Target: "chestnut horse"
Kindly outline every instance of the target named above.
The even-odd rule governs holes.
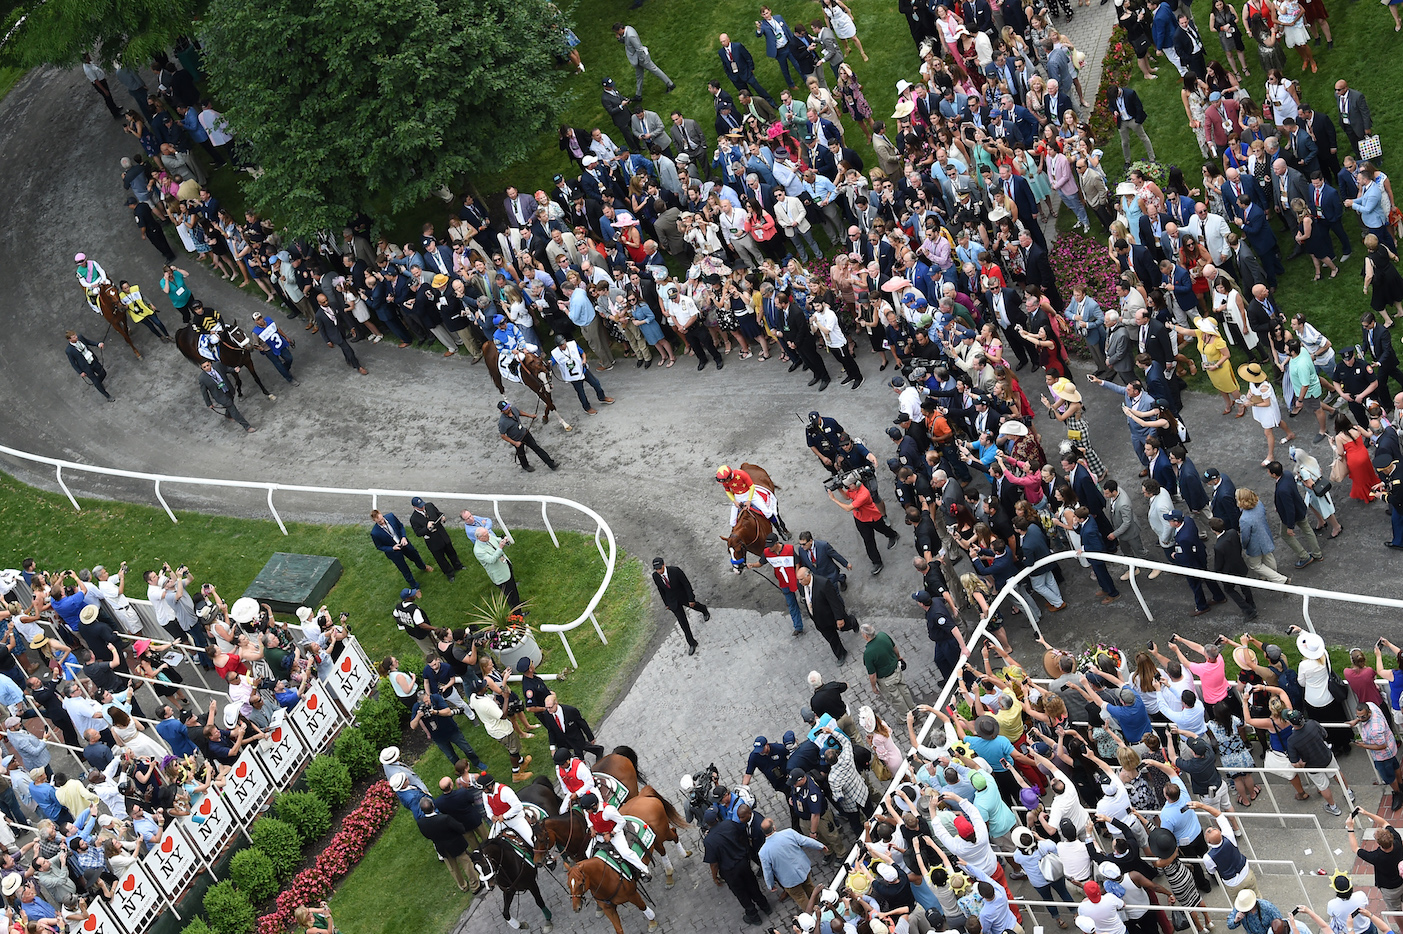
[[[251,341],[237,324],[224,322],[218,341],[219,362],[224,366],[231,376],[237,396],[242,397],[242,390],[239,369],[246,367],[261,391],[270,400],[276,400],[276,396],[267,390],[255,370],[252,361],[253,346]],[[198,348],[199,335],[191,325],[180,327],[175,336],[175,343],[184,356],[198,366],[207,358],[201,355]]]
[[[584,814],[577,808],[572,808],[563,815],[556,814],[560,801],[542,776],[522,791],[521,798],[548,809],[551,815],[537,825],[535,855],[538,865],[544,863],[550,846],[559,849],[569,865],[586,860],[592,835]],[[649,785],[645,785],[636,797],[631,797],[619,809],[624,816],[641,819],[654,833],[655,837],[649,852],[644,855],[645,863],[651,865],[651,856],[655,854],[664,867],[667,887],[672,887],[675,881],[674,869],[666,851],[666,844],[670,842],[682,849],[684,858],[693,855],[680,841],[676,828],[686,826],[686,822],[670,803]]]
[[[567,431],[572,431],[573,427],[560,414],[553,401],[549,366],[536,354],[528,352],[520,362],[518,372],[525,387],[538,397],[545,406],[545,410],[542,416],[542,425],[546,424],[552,412],[556,412],[563,428]],[[499,353],[495,343],[489,339],[482,345],[483,357],[488,369],[491,380],[499,392],[505,398],[506,390],[499,368]]]
[[[743,508],[740,512],[729,536],[721,536],[730,554],[733,571],[738,574],[743,573],[745,566],[745,555],[749,553],[762,558],[766,540],[776,528],[786,541],[790,536],[777,509],[774,523],[753,509]],[[739,469],[749,475],[754,485],[777,493],[779,488],[775,485],[766,471],[757,465],[743,462]]]
[[[131,338],[127,309],[121,303],[117,288],[108,282],[100,286],[96,293],[96,302],[100,312],[109,324],[129,345],[138,359],[142,359],[143,355],[135,346]]]
[[[614,927],[616,934],[623,934],[623,927],[619,918],[617,908],[625,904],[632,904],[641,910],[649,921],[648,932],[657,931],[658,922],[652,908],[646,905],[634,880],[623,878],[598,857],[592,857],[575,864],[569,869],[567,886],[571,899],[573,912],[579,913],[586,895],[592,895],[600,912],[608,916]]]

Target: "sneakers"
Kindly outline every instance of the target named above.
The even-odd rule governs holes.
[[[1348,786],[1345,790],[1345,794],[1351,806],[1354,806],[1356,802],[1355,794]]]
[[[1336,805],[1327,803],[1323,807],[1326,812],[1334,816],[1341,816],[1341,809]]]

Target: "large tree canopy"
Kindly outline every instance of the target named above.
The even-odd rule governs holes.
[[[178,36],[189,33],[197,5],[195,0],[30,0],[14,7],[0,33],[24,19],[5,45],[4,58],[27,68],[42,64],[71,65],[100,46],[102,59],[119,62],[144,70],[156,52],[170,49]]]
[[[247,143],[262,172],[244,185],[248,200],[297,234],[342,227],[357,210],[382,216],[428,197],[463,173],[493,168],[528,156],[561,109],[554,52],[561,46],[559,11],[545,0],[212,0],[202,27],[206,64],[217,100],[235,135]]]

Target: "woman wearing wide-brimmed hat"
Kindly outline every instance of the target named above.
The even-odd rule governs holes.
[[[1060,377],[1049,371],[1046,375],[1048,379],[1048,388],[1052,395],[1051,399],[1045,395],[1040,398],[1050,416],[1063,423],[1071,443],[1085,454],[1088,465],[1098,482],[1104,479],[1108,471],[1090,443],[1088,427],[1084,417],[1084,406],[1081,394],[1073,382],[1065,377]]]
[[[1264,431],[1267,445],[1267,456],[1262,462],[1263,468],[1275,460],[1276,428],[1282,425],[1281,410],[1275,389],[1267,372],[1255,361],[1238,366],[1238,375],[1249,384],[1246,395],[1241,397],[1251,409],[1254,418]],[[1296,436],[1288,426],[1285,442],[1296,441]]]
[[[1194,319],[1194,328],[1171,324],[1175,331],[1183,336],[1195,338],[1198,343],[1204,369],[1208,374],[1213,385],[1223,397],[1225,406],[1222,414],[1229,414],[1237,401],[1240,387],[1231,365],[1231,352],[1219,329],[1217,322],[1213,318],[1199,317]]]

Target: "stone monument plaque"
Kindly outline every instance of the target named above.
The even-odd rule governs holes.
[[[282,553],[275,553],[243,594],[260,602],[269,604],[275,612],[292,614],[300,606],[308,606],[315,610],[339,579],[344,569],[336,557]]]

